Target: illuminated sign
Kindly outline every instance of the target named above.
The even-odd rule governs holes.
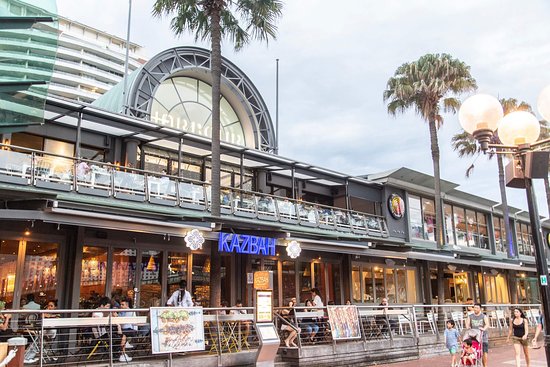
[[[405,205],[404,201],[400,196],[396,194],[392,194],[388,199],[388,208],[393,218],[398,219],[402,218],[404,214],[405,210]]]
[[[220,252],[233,253],[238,253],[258,255],[275,256],[276,251],[275,250],[277,240],[275,238],[271,238],[248,235],[241,234],[227,233],[220,232],[219,238],[218,251]]]
[[[272,301],[272,291],[256,291],[256,322],[273,322]]]
[[[254,280],[253,278],[254,289],[261,290],[269,290],[273,289],[273,272],[271,271],[258,271],[254,272]]]

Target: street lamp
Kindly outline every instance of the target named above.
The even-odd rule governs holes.
[[[465,131],[473,135],[479,143],[481,148],[485,153],[489,149],[498,154],[512,154],[514,158],[510,163],[512,170],[506,170],[512,176],[507,178],[507,186],[526,188],[528,207],[535,251],[535,258],[544,318],[544,343],[547,363],[550,367],[550,337],[548,333],[550,326],[550,290],[548,284],[548,269],[546,253],[542,238],[541,227],[532,180],[536,178],[543,178],[548,176],[548,168],[549,152],[540,149],[550,142],[550,139],[537,141],[540,134],[540,124],[536,117],[529,112],[521,111],[512,112],[503,117],[503,111],[500,102],[495,98],[489,95],[479,94],[466,99],[459,110],[459,121]],[[540,95],[538,103],[539,111],[546,120],[550,121],[550,87],[546,87]],[[490,140],[497,128],[499,137],[503,144],[490,144]]]

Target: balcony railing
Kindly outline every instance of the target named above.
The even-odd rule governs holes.
[[[61,191],[106,197],[169,206],[177,206],[190,209],[208,211],[211,205],[211,187],[209,183],[94,161],[77,159],[24,148],[0,144],[0,181]],[[222,214],[299,225],[309,227],[374,236],[389,236],[385,217],[354,211],[233,188],[223,187],[220,195]]]

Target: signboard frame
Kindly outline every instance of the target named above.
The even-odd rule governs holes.
[[[177,353],[193,351],[201,351],[205,350],[204,320],[202,307],[150,307],[150,316],[151,334],[150,332],[152,354],[162,354]],[[166,334],[167,329],[179,331],[174,334]],[[186,334],[182,331],[191,331]]]
[[[257,290],[256,293],[256,302],[255,313],[256,323],[269,322],[273,322],[273,315],[272,294],[272,290]]]
[[[327,306],[327,313],[329,318],[329,322],[331,326],[331,331],[333,340],[340,340],[361,339],[361,328],[358,309],[356,305],[339,305],[337,306]]]

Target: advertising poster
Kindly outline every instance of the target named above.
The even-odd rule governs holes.
[[[151,333],[152,354],[171,353],[204,350],[205,346],[204,333],[203,312],[202,308],[162,307],[150,307]]]
[[[329,321],[331,326],[332,338],[335,340],[341,340],[361,338],[361,331],[358,310],[355,305],[343,305],[341,306],[327,306]]]
[[[272,305],[272,291],[257,291],[256,296],[256,322],[273,322]]]

